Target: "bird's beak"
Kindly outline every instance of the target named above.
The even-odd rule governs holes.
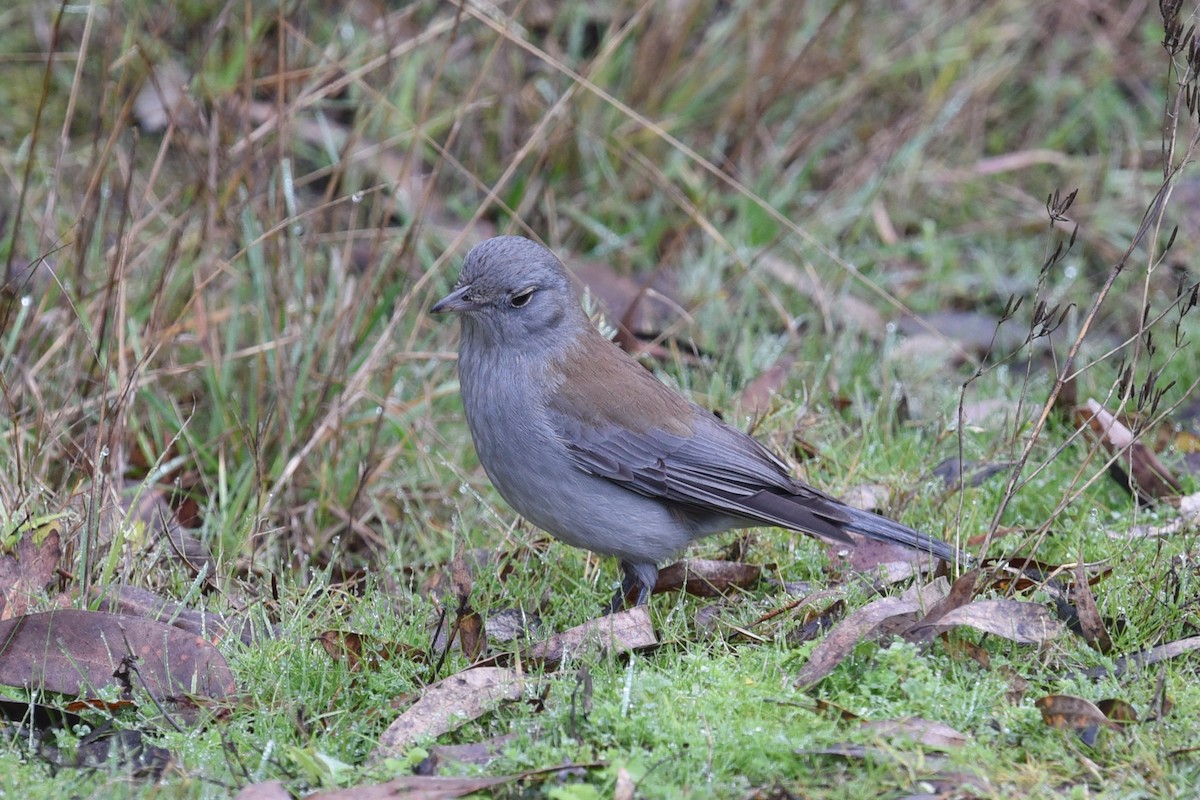
[[[472,287],[469,283],[458,288],[434,304],[429,311],[433,313],[444,313],[448,312],[455,313],[467,312],[476,310],[481,306],[465,297]]]

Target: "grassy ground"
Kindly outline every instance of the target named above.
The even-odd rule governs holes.
[[[800,692],[790,681],[816,642],[794,643],[789,615],[752,640],[736,631],[800,593],[841,586],[849,610],[875,598],[870,579],[833,570],[818,543],[772,530],[754,533],[747,558],[777,578],[720,602],[720,626],[707,624],[716,601],[670,594],[652,601],[660,649],[626,658],[585,652],[566,669],[533,673],[527,696],[441,737],[443,745],[515,735],[486,767],[450,763],[444,773],[496,775],[561,764],[603,762],[535,785],[552,797],[637,796],[896,797],[963,784],[962,796],[1185,797],[1195,793],[1200,707],[1195,656],[1103,679],[1082,676],[1116,657],[1196,633],[1195,528],[1159,540],[1130,537],[1131,527],[1176,516],[1168,506],[1138,507],[1106,473],[1107,455],[1057,411],[1035,424],[1073,344],[1082,337],[1069,391],[1130,415],[1190,493],[1198,487],[1182,461],[1195,422],[1196,318],[1176,302],[1200,255],[1200,180],[1187,164],[1198,125],[1176,85],[1196,70],[1163,48],[1163,16],[1148,3],[788,3],[508,3],[496,6],[437,3],[148,3],[115,4],[26,4],[0,11],[0,255],[6,270],[0,309],[0,545],[57,519],[69,544],[57,601],[84,608],[90,589],[127,583],[276,628],[274,638],[220,642],[243,694],[221,723],[178,731],[151,728],[136,711],[116,724],[149,732],[176,760],[158,784],[111,770],[54,769],[13,738],[0,745],[0,792],[29,796],[224,796],[251,782],[279,778],[295,793],[390,779],[422,759],[423,748],[383,762],[368,759],[401,700],[469,662],[456,650],[439,666],[397,656],[356,672],[312,641],[332,629],[436,651],[432,625],[457,600],[431,588],[456,554],[488,553],[491,566],[472,572],[469,602],[489,620],[517,608],[538,619],[534,639],[592,618],[613,589],[615,566],[553,542],[514,518],[478,467],[457,399],[453,329],[425,311],[452,283],[469,244],[503,231],[540,237],[576,267],[597,263],[660,288],[675,309],[651,320],[663,357],[647,362],[661,377],[794,458],[814,446],[796,470],[832,494],[871,484],[888,490],[887,513],[961,544],[993,532],[982,555],[1107,563],[1113,572],[1093,589],[1115,643],[1104,656],[1073,634],[1039,647],[959,632],[926,648],[891,640],[865,644],[818,686]],[[1162,690],[1174,704],[1169,715],[1085,740],[1044,723],[1034,701],[1051,693],[1127,700],[1144,715]],[[159,496],[216,559],[205,589],[129,494]],[[884,737],[861,722],[913,716],[945,722],[967,737],[949,750]],[[1028,459],[978,487],[948,492],[932,467],[959,454],[978,463]],[[775,364],[788,364],[768,407],[737,411],[742,390]],[[1027,344],[1043,301],[1062,325]],[[1046,197],[1079,189],[1073,204],[1052,225]],[[991,665],[959,657],[953,641],[983,644]],[[582,666],[592,683],[589,713],[576,703]],[[693,554],[718,558],[731,537],[699,544]],[[828,754],[836,746],[863,746],[858,758]],[[1013,297],[1022,304],[989,342]],[[1044,588],[1015,592],[1049,605]],[[101,524],[104,507],[127,523]]]

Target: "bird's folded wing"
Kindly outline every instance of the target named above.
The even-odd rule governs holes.
[[[617,482],[634,491],[709,513],[723,513],[753,521],[807,531],[838,541],[850,541],[841,529],[851,521],[845,508],[828,497],[792,478],[778,459],[755,440],[697,409],[695,435],[684,436],[653,428],[634,432],[622,426],[595,421],[583,422],[577,417],[550,407],[550,421],[578,467],[590,473]]]

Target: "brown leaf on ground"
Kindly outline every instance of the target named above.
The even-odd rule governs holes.
[[[1112,673],[1114,677],[1186,654],[1200,650],[1200,636],[1192,636],[1154,647],[1144,651],[1119,657],[1116,661]],[[1110,671],[1105,667],[1097,667],[1085,671],[1084,674],[1091,678],[1099,678],[1108,675]]]
[[[435,775],[444,765],[458,765],[485,766],[500,756],[508,745],[517,739],[516,734],[509,733],[478,742],[454,745],[434,745],[429,748],[429,755],[414,769],[417,775]]]
[[[456,638],[465,657],[470,661],[476,660],[486,647],[486,638],[482,616],[474,610],[470,602],[470,597],[473,586],[473,575],[466,559],[460,551],[452,560],[450,566],[451,583],[457,603],[449,644]]]
[[[810,266],[807,271],[784,259],[764,254],[760,263],[766,272],[806,297],[818,308],[829,329],[848,328],[859,330],[876,340],[881,340],[887,332],[883,317],[871,304],[854,296],[844,289],[827,286]]]
[[[229,697],[236,692],[235,680],[220,652],[205,639],[160,622],[137,617],[71,609],[63,609],[0,622],[0,684],[73,695],[91,693],[114,683],[114,674],[128,655],[137,656],[132,682],[135,689],[143,688],[158,700],[194,695],[216,699]]]
[[[750,414],[755,420],[765,415],[771,410],[773,398],[787,382],[796,360],[793,355],[784,354],[771,366],[745,385],[735,400],[735,406],[741,414]]]
[[[23,616],[43,593],[46,587],[54,581],[62,554],[58,527],[52,525],[45,529],[24,531],[17,541],[14,554],[0,556],[0,621]]]
[[[1085,564],[1081,561],[1076,565],[1075,576],[1075,583],[1070,592],[1077,615],[1082,636],[1089,645],[1101,653],[1109,653],[1112,648],[1112,642],[1100,615],[1085,572]]]
[[[469,603],[463,603],[456,611],[455,625],[461,650],[465,658],[469,661],[476,661],[486,648],[487,639],[485,631],[483,617],[471,607]]]
[[[919,574],[931,572],[939,562],[930,556],[908,547],[893,543],[883,542],[850,533],[850,538],[855,542],[851,546],[835,543],[828,544],[833,564],[842,569],[857,573],[876,573],[875,586],[882,588],[909,579]]]
[[[492,788],[521,781],[530,781],[536,778],[549,777],[572,770],[592,769],[606,764],[593,762],[580,764],[566,764],[508,775],[488,777],[463,777],[410,775],[398,777],[384,784],[364,785],[306,795],[308,800],[449,800],[471,794],[483,793]]]
[[[607,261],[573,259],[571,273],[582,282],[599,303],[608,320],[621,328],[623,335],[639,339],[653,338],[670,327],[680,317],[682,307],[674,297],[676,289],[670,276],[659,268],[654,274],[638,279],[617,273]]]
[[[234,800],[292,800],[292,796],[280,781],[272,780],[245,786],[235,795]]]
[[[171,752],[148,741],[141,731],[128,729],[120,730],[97,728],[85,736],[79,743],[71,760],[67,761],[56,747],[43,746],[38,753],[53,763],[62,766],[71,765],[84,768],[128,771],[133,777],[158,779],[174,760]]]
[[[575,655],[595,647],[606,653],[617,654],[650,648],[658,644],[648,610],[644,605],[591,620],[526,648],[521,655],[522,660],[532,660],[547,665],[556,665],[569,654]]]
[[[1101,728],[1119,729],[1119,725],[1108,719],[1096,705],[1083,698],[1066,695],[1048,695],[1037,700],[1036,705],[1041,713],[1045,724],[1050,727],[1072,730],[1079,734],[1089,744],[1094,743],[1097,731]]]
[[[435,737],[459,727],[492,711],[504,702],[522,698],[525,686],[523,677],[516,671],[500,667],[479,667],[469,669],[446,678],[425,688],[417,701],[397,717],[383,734],[375,753],[375,757],[385,757],[401,751],[421,739]]]
[[[981,668],[986,670],[991,668],[990,655],[987,650],[976,644],[960,638],[951,638],[946,632],[940,635],[944,652],[951,658],[958,661],[967,660],[973,661]]]
[[[994,476],[1011,468],[1016,462],[1011,461],[982,463],[969,461],[963,462],[956,457],[951,457],[938,464],[932,471],[933,475],[941,480],[948,489],[957,489],[961,485],[970,488],[978,487]]]
[[[216,613],[188,608],[143,588],[127,585],[93,589],[88,596],[97,603],[96,611],[142,617],[166,623],[216,643],[232,633],[244,644],[248,645],[275,636],[275,630],[257,628],[248,617],[241,620]]]
[[[1110,698],[1099,701],[1096,705],[1106,717],[1114,723],[1123,724],[1135,723],[1139,721],[1138,715],[1132,704],[1118,698]]]
[[[540,634],[542,623],[540,615],[535,612],[517,608],[503,608],[496,610],[490,610],[487,615],[486,624],[488,641],[494,643],[505,643],[520,640],[526,640]]]
[[[915,717],[894,720],[867,721],[863,726],[865,730],[882,738],[890,740],[897,739],[906,739],[932,749],[949,750],[963,746],[970,741],[970,737],[941,722]]]
[[[362,785],[336,790],[315,793],[307,796],[308,800],[446,800],[484,792],[492,788],[516,781],[521,776],[472,777],[422,776],[413,775],[398,777],[384,784]]]
[[[1030,687],[1029,682],[1013,668],[1008,665],[1002,665],[999,670],[1000,674],[1004,677],[1008,685],[1006,693],[1006,698],[1011,704],[1016,705],[1020,704]]]
[[[923,623],[914,627],[912,634],[925,636],[927,628],[935,634],[960,626],[965,626],[1022,644],[1040,644],[1062,635],[1065,627],[1044,605],[1008,599],[993,599],[976,601],[948,612],[937,621],[928,625]]]
[[[845,600],[838,599],[819,612],[806,614],[800,625],[790,629],[785,633],[784,640],[789,646],[795,646],[814,639],[831,629],[837,621],[845,615]]]
[[[937,635],[934,626],[949,613],[970,603],[975,597],[983,584],[982,572],[978,567],[961,575],[952,585],[947,595],[936,602],[921,621],[903,635],[909,642],[924,643],[930,641]]]
[[[805,689],[815,684],[831,673],[850,653],[861,642],[873,637],[885,623],[903,618],[907,624],[911,624],[911,617],[923,607],[936,601],[941,595],[935,590],[928,595],[902,598],[887,597],[874,601],[848,615],[813,651],[794,679],[794,684],[799,688]]]
[[[1140,502],[1147,504],[1182,494],[1182,486],[1151,449],[1142,442],[1135,433],[1097,401],[1089,399],[1084,407],[1076,409],[1075,418],[1077,427],[1086,427],[1094,433],[1109,452],[1120,456],[1113,465],[1112,475],[1122,487],[1136,496]]]
[[[722,597],[732,588],[746,589],[754,586],[760,578],[761,567],[745,563],[700,559],[686,559],[674,563],[660,570],[654,593],[683,590],[690,595],[702,597]]]

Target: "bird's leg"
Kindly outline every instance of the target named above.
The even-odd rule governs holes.
[[[637,590],[634,606],[641,606],[646,605],[657,581],[658,569],[655,564],[633,563],[622,560],[621,565],[623,573],[621,587],[610,604],[609,613],[616,613],[623,608],[630,593],[635,589]]]

